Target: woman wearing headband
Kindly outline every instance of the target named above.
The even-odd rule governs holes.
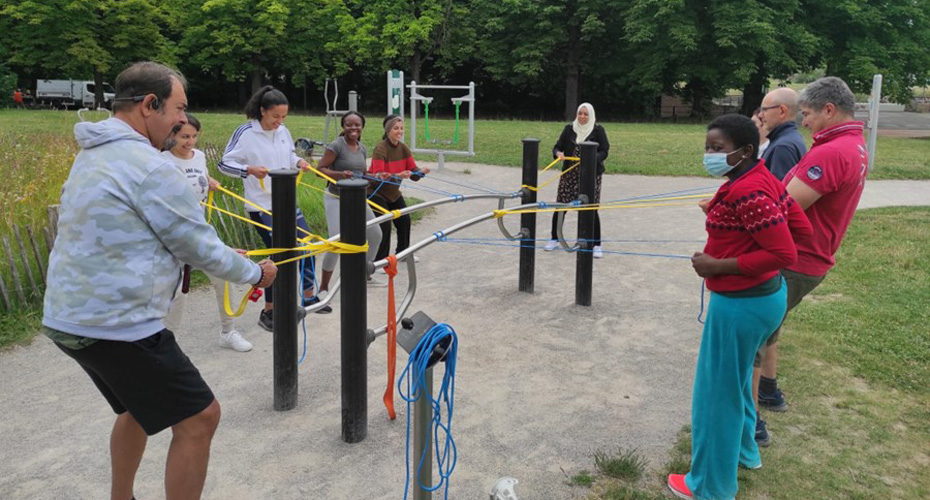
[[[400,140],[404,134],[404,123],[402,117],[395,115],[389,115],[383,120],[384,131],[383,140],[377,144],[373,152],[370,173],[375,174],[386,173],[390,176],[374,186],[370,200],[389,210],[399,210],[407,207],[400,188],[403,178],[417,181],[424,175],[429,173],[429,168],[418,168],[409,147]],[[392,220],[397,230],[397,239],[396,254],[409,247],[411,221],[408,214]],[[390,249],[391,220],[381,224],[382,240],[375,258],[379,260],[387,257]]]
[[[566,125],[553,149],[553,157],[562,160],[567,156],[580,157],[580,149],[579,144],[585,141],[597,142],[597,163],[595,197],[588,203],[599,203],[601,190],[602,176],[605,170],[604,162],[608,155],[610,145],[604,128],[596,122],[594,108],[590,103],[582,103],[578,108],[575,120],[571,123]],[[568,203],[576,200],[579,196],[580,174],[580,165],[560,177],[557,194],[557,203]],[[593,255],[596,259],[604,256],[601,246],[601,229],[599,216],[596,210],[594,216]],[[551,238],[545,247],[545,251],[552,251],[558,247],[557,223],[558,213],[553,213]],[[575,162],[564,161],[562,168],[563,172],[571,167]]]

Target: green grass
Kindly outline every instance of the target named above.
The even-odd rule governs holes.
[[[791,405],[787,413],[762,412],[774,444],[762,450],[763,468],[756,471],[738,470],[740,500],[851,499],[901,499],[930,498],[930,388],[926,382],[930,376],[930,307],[930,207],[909,208],[895,207],[859,211],[837,256],[838,264],[823,283],[789,316],[780,344],[779,382]],[[667,473],[684,473],[690,469],[690,430],[687,426],[679,433],[666,464],[652,473],[637,487],[597,475],[589,500],[619,498],[661,498]]]
[[[611,143],[611,152],[606,164],[608,173],[681,176],[686,175],[704,175],[701,163],[705,130],[704,125],[656,123],[603,123]],[[550,157],[550,152],[564,124],[560,122],[485,120],[475,120],[475,147],[477,157],[473,159],[447,157],[448,161],[462,161],[518,167],[522,164],[522,138],[533,137],[540,139],[540,162],[545,165]],[[894,137],[878,137],[876,167],[871,179],[930,179],[930,140]],[[70,142],[72,128],[77,119],[75,112],[0,110],[0,138],[9,133],[19,137],[41,134],[60,135]],[[246,119],[241,114],[197,112],[204,126],[202,141],[224,146],[232,133]],[[292,114],[287,120],[287,125],[295,138],[303,136],[322,140],[324,117]],[[430,118],[431,137],[448,140],[453,135],[454,121]],[[371,117],[363,141],[371,147],[381,138],[380,117]],[[440,146],[444,148],[467,150],[467,129],[462,121],[459,144]],[[418,120],[418,147],[438,147],[426,142],[422,120]],[[436,156],[418,155],[419,159],[433,161]],[[329,132],[331,140],[337,127],[335,123]],[[810,134],[804,130],[805,139],[810,143]]]
[[[646,469],[647,463],[645,459],[635,450],[624,450],[621,448],[615,454],[611,454],[601,451],[595,452],[594,457],[594,463],[597,470],[602,474],[606,476],[626,481],[635,482],[641,478]]]

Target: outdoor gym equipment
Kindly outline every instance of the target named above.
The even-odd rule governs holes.
[[[436,154],[438,158],[438,169],[444,168],[445,156],[455,156],[474,157],[474,133],[475,85],[472,81],[467,86],[461,85],[418,85],[414,80],[406,87],[410,89],[410,149],[414,153]],[[468,90],[466,95],[450,99],[455,107],[455,130],[452,138],[444,141],[433,139],[429,129],[429,107],[434,98],[422,95],[420,90]],[[453,149],[433,148],[418,148],[417,143],[417,107],[422,101],[424,108],[424,118],[425,138],[430,144],[453,145],[458,144],[460,137],[460,108],[463,103],[468,103],[468,145],[465,151]]]
[[[358,107],[358,95],[356,91],[350,91],[348,95],[348,109],[339,110],[337,105],[339,95],[338,84],[338,80],[334,78],[325,78],[324,98],[326,103],[326,113],[323,137],[323,141],[327,143],[330,141],[329,136],[331,121],[342,116],[350,111],[357,111]],[[334,95],[331,101],[329,95],[330,81],[334,89]]]
[[[869,154],[868,161],[868,169],[870,173],[874,169],[874,165],[878,126],[879,114],[881,98],[881,92],[883,76],[880,74],[875,74],[873,78],[873,83],[872,90],[869,102],[869,116],[865,128],[869,130],[869,135],[867,143],[867,149]]]
[[[516,192],[460,195],[433,200],[388,213],[366,222],[366,179],[338,180],[341,234],[331,236],[326,243],[352,245],[352,251],[341,256],[341,275],[327,296],[315,304],[299,308],[298,265],[291,260],[297,254],[296,203],[297,169],[271,173],[275,196],[273,202],[273,246],[281,251],[273,256],[280,263],[274,291],[281,299],[276,301],[274,328],[274,408],[281,412],[297,407],[297,330],[299,319],[326,306],[339,290],[343,306],[340,310],[341,332],[342,439],[350,443],[361,442],[367,435],[368,422],[367,393],[367,349],[379,336],[386,335],[392,346],[400,344],[411,356],[397,384],[401,397],[415,408],[407,414],[413,417],[413,473],[407,477],[415,481],[413,500],[430,500],[433,492],[444,485],[448,496],[448,478],[455,464],[455,446],[450,434],[457,337],[449,325],[437,324],[422,312],[405,317],[418,289],[414,253],[433,243],[445,241],[448,236],[482,222],[501,217],[503,213],[523,210],[520,231],[514,237],[500,224],[504,237],[525,243],[534,241],[535,210],[547,207],[571,207],[593,199],[596,164],[596,143],[581,143],[582,192],[587,196],[571,203],[536,203],[539,139],[524,139],[523,186]],[[366,227],[434,206],[478,199],[497,199],[499,209],[473,217],[433,234],[396,255],[374,262],[367,261]],[[367,306],[367,277],[383,267],[393,276],[397,261],[405,261],[407,271],[407,290],[399,306],[391,311],[387,324],[375,329],[368,329]],[[578,252],[576,304],[590,305],[591,252]],[[534,246],[521,244],[520,255],[519,290],[533,292]],[[445,370],[438,397],[432,397],[432,367],[439,362],[445,362]],[[579,241],[589,246],[593,217],[579,216]],[[440,482],[432,484],[431,439],[436,439]],[[402,330],[395,335],[388,331],[393,318],[401,318]],[[504,211],[504,203],[520,197],[522,203]],[[389,374],[394,372],[393,348],[389,348]],[[442,420],[440,400],[445,403],[446,419]],[[408,383],[407,392],[400,385],[405,379]],[[385,403],[394,404],[386,392]],[[305,148],[308,141],[298,141]]]

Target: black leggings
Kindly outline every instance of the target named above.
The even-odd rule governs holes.
[[[391,238],[391,228],[392,222],[397,231],[397,244],[395,254],[407,249],[410,245],[411,220],[409,215],[404,215],[398,218],[386,221],[381,223],[382,239],[376,255],[375,260],[380,260],[385,258],[390,254]],[[407,207],[404,197],[401,195],[395,202],[390,202],[376,194],[370,199],[375,203],[389,210],[399,210]]]
[[[601,226],[598,211],[594,211],[594,219],[593,246],[601,246]],[[558,213],[554,213],[552,219],[551,239],[555,240],[558,239],[557,232],[557,219]]]

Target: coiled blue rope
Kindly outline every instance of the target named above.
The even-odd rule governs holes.
[[[410,424],[413,404],[429,390],[425,377],[430,357],[436,347],[450,338],[445,357],[445,370],[439,390],[436,394],[428,396],[433,418],[430,422],[429,433],[434,444],[439,481],[434,486],[425,486],[421,478],[423,472],[430,473],[422,470],[426,456],[431,450],[425,449],[419,459],[415,476],[416,485],[426,491],[434,491],[444,488],[444,498],[448,500],[449,481],[457,460],[457,450],[452,434],[452,422],[454,406],[455,375],[458,343],[456,334],[450,325],[441,323],[433,326],[424,336],[410,355],[406,366],[399,377],[397,386],[400,397],[407,402],[407,426],[405,452],[405,463],[406,473],[403,499],[407,498],[411,479],[410,466]],[[442,411],[445,405],[445,417]]]

